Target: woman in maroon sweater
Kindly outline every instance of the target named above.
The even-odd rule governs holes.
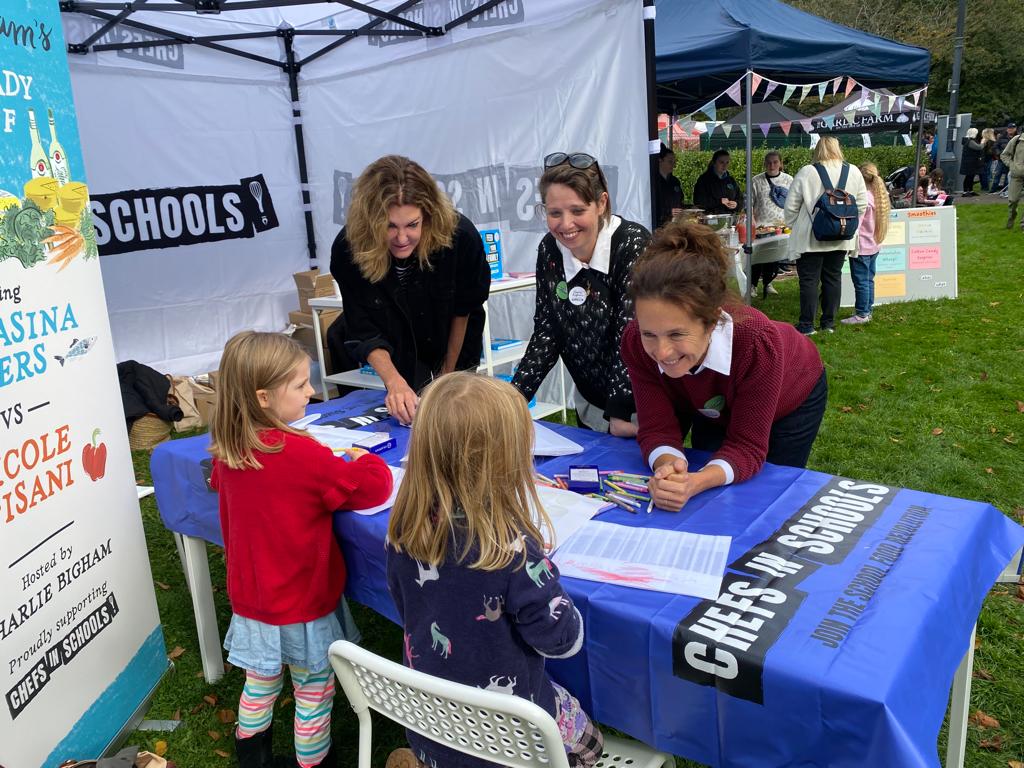
[[[621,351],[632,382],[639,423],[638,442],[654,473],[649,487],[657,507],[677,512],[692,496],[710,488],[751,478],[766,462],[799,467],[805,466],[827,402],[827,385],[823,365],[814,343],[787,323],[773,321],[755,309],[743,305],[725,284],[728,260],[716,233],[702,225],[673,222],[658,231],[643,257],[635,264],[630,290],[636,316],[623,333]],[[714,453],[701,471],[690,473],[682,444],[689,431],[693,448]]]

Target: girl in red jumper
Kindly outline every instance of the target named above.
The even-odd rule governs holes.
[[[747,479],[759,472],[765,461],[796,467],[805,466],[826,406],[827,385],[823,366],[815,344],[787,323],[773,321],[757,310],[746,306],[725,285],[729,263],[716,232],[702,225],[679,222],[661,228],[633,270],[630,292],[636,315],[623,334],[621,352],[631,377],[638,415],[638,442],[654,473],[649,487],[657,507],[677,512],[693,496],[704,490]],[[690,473],[682,444],[689,431],[693,449],[713,451],[710,461],[699,471]]]
[[[310,361],[298,343],[280,334],[245,331],[234,336],[225,348],[220,367],[219,396],[211,427],[213,462],[211,485],[217,492],[227,565],[227,586],[233,614],[225,642],[229,662],[247,671],[239,706],[236,751],[240,768],[270,768],[272,764],[272,708],[283,686],[283,664],[290,667],[295,701],[295,752],[298,766],[335,765],[330,740],[330,718],[335,686],[328,658],[329,643],[347,636],[335,614],[345,583],[344,561],[332,531],[333,511],[344,506],[359,508],[383,503],[391,493],[392,475],[381,458],[354,450],[347,461],[288,423],[302,418],[313,390],[309,382]]]

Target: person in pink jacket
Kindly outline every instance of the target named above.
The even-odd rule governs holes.
[[[889,222],[890,200],[884,183],[874,163],[866,162],[859,166],[867,192],[867,207],[862,215],[858,232],[858,248],[849,258],[851,276],[855,293],[855,314],[839,322],[849,325],[863,324],[871,321],[874,298],[874,282],[877,258],[881,243],[886,237]]]

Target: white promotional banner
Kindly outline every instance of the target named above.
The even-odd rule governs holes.
[[[0,36],[4,86],[0,101],[5,119],[0,141],[0,439],[0,692],[0,764],[13,768],[53,767],[70,758],[98,757],[136,713],[168,667],[140,516],[122,406],[57,5],[49,0],[23,0],[14,11],[5,7],[3,21],[18,34]]]
[[[614,212],[639,222],[649,221],[649,178],[646,132],[646,91],[641,0],[507,0],[466,22],[447,27],[481,4],[476,0],[424,0],[401,14],[416,24],[447,30],[443,37],[403,36],[401,25],[329,3],[204,15],[139,10],[132,19],[191,35],[288,30],[319,32],[360,29],[371,23],[386,35],[360,35],[301,66],[299,92],[319,267],[327,269],[331,243],[344,223],[350,184],[367,164],[384,154],[404,153],[424,165],[477,227],[502,232],[505,271],[532,271],[545,224],[536,210],[543,155],[560,150],[580,150],[598,157],[609,181]],[[138,47],[72,57],[72,75],[92,182],[117,359],[134,358],[170,373],[196,373],[215,366],[225,340],[241,328],[282,329],[295,302],[291,273],[309,268],[288,80],[272,62],[284,59],[284,38],[275,36],[229,43],[265,60],[255,61],[196,46]],[[491,306],[495,334],[528,336],[533,316],[532,293],[503,296]],[[255,179],[274,206],[274,226],[264,227],[246,191]],[[336,39],[318,34],[293,38],[297,59],[311,56]],[[97,19],[65,13],[67,35],[81,41],[97,29]],[[116,27],[104,35],[103,42],[138,42],[157,37],[154,33]],[[235,228],[247,237],[211,237],[211,227]]]

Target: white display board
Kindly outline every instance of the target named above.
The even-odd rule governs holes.
[[[0,58],[3,62],[0,135],[0,313],[0,667],[0,764],[13,768],[54,767],[69,758],[97,758],[145,701],[168,667],[136,492],[101,276],[92,233],[84,171],[57,4],[49,0],[24,0],[3,9],[3,21],[26,32],[0,36]]]
[[[941,206],[894,210],[890,214],[888,234],[881,246],[876,262],[875,293],[875,305],[922,299],[956,298],[958,294],[956,206]],[[854,306],[854,292],[847,261],[843,268],[842,291],[842,306]]]

